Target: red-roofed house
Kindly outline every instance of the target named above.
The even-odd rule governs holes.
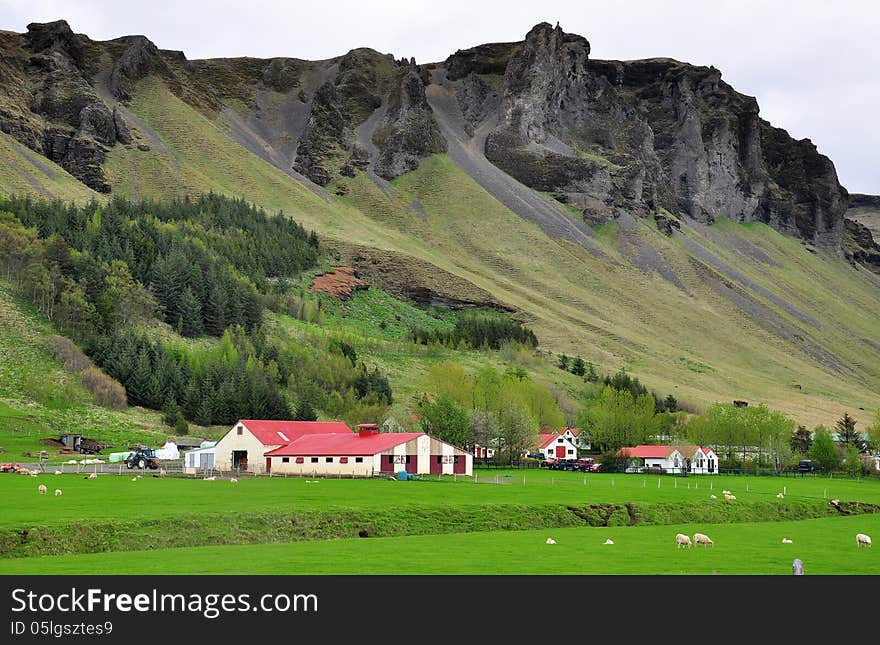
[[[661,468],[667,473],[718,474],[718,456],[711,448],[692,445],[688,446],[668,446],[640,445],[633,447],[625,447],[620,449],[617,454],[629,457],[634,463],[629,464],[633,468]]]
[[[590,450],[591,446],[584,433],[578,428],[570,427],[566,427],[562,429],[561,433],[564,437],[572,442],[578,448],[586,450]]]
[[[670,473],[677,472],[684,467],[684,458],[681,452],[676,448],[671,446],[641,445],[633,447],[626,447],[619,449],[617,456],[626,456],[631,460],[627,472],[631,472],[635,469],[646,468],[659,468]]]
[[[368,477],[381,472],[394,473],[402,470],[418,474],[473,474],[473,458],[471,454],[421,432],[399,433],[381,433],[374,424],[361,424],[357,433],[306,434],[288,444],[265,452],[267,467],[272,474],[288,474],[314,476],[337,476]]]
[[[222,471],[237,470],[258,473],[266,472],[267,463],[264,458],[264,453],[289,444],[303,436],[329,433],[353,435],[352,431],[345,423],[337,422],[257,420],[241,419],[233,427],[214,447],[215,460],[214,467]]]
[[[577,459],[577,447],[572,441],[563,434],[549,433],[543,433],[538,435],[537,442],[533,445],[533,449],[541,453],[545,459]]]

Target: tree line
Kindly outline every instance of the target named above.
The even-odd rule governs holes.
[[[538,346],[537,337],[531,329],[503,315],[484,312],[462,312],[456,319],[454,327],[450,330],[446,329],[427,329],[419,327],[410,327],[409,337],[412,342],[423,345],[438,344],[454,347],[462,345],[475,349],[486,348],[497,350],[506,342],[515,342],[531,348]]]

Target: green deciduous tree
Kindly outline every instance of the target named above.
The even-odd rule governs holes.
[[[449,397],[442,394],[435,402],[422,406],[419,410],[421,417],[421,424],[424,431],[433,436],[461,448],[466,447],[470,440],[470,423],[467,413]]]
[[[823,426],[819,426],[815,430],[812,444],[808,453],[810,459],[812,460],[824,470],[828,472],[838,469],[840,461],[838,450],[829,432]]]

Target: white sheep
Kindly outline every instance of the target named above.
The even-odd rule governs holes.
[[[62,490],[60,489],[55,489],[54,494],[56,496],[61,496],[62,494]]]
[[[779,499],[783,499],[784,497],[783,493],[779,492],[781,493],[777,493],[776,496]]]
[[[62,473],[63,472],[59,470],[55,470],[54,473],[54,475],[61,475]]]
[[[686,535],[680,533],[675,535],[675,541],[678,549],[684,546],[691,548],[692,544],[690,537]]]
[[[159,476],[163,477],[166,476],[167,472],[164,468],[161,468],[159,471]]]
[[[724,495],[728,495],[732,494],[731,491],[727,490],[723,490],[722,492]]]
[[[215,476],[211,476],[209,477],[205,477],[204,480],[207,481],[212,481],[216,480],[216,478]]]
[[[856,542],[858,547],[864,545],[871,548],[872,544],[871,538],[869,535],[861,533],[856,534]]]
[[[46,485],[41,484],[38,488],[40,494],[46,494],[48,489]]]
[[[606,545],[612,545],[614,544],[613,540],[609,539],[606,539],[603,544]]]
[[[96,472],[93,472],[88,475],[87,479],[91,480],[95,480],[98,477]]]
[[[552,538],[548,537],[546,541],[546,544],[556,544],[556,541]]]
[[[137,480],[137,477],[134,477],[130,480],[134,482],[138,481]]]
[[[717,496],[714,494],[710,494],[710,498],[713,499],[717,499]]]
[[[793,542],[792,540],[787,538],[783,538],[782,541],[783,544],[792,544]]]
[[[727,500],[736,500],[736,497],[733,495],[725,492],[724,497]]]
[[[704,534],[700,533],[695,533],[693,537],[693,542],[697,545],[701,544],[714,547],[714,543],[709,537]]]
[[[230,479],[230,483],[235,484],[239,483],[238,482],[238,479],[233,477],[233,478]]]

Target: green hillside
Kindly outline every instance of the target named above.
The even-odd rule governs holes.
[[[0,131],[0,195],[27,194],[45,198],[56,198],[81,202],[100,196],[81,183],[58,165],[22,145],[7,134]]]
[[[698,409],[719,400],[743,399],[780,409],[805,425],[830,424],[846,410],[863,424],[880,404],[880,299],[876,275],[760,224],[741,225],[722,220],[710,227],[683,220],[680,235],[665,237],[650,220],[625,216],[596,230],[599,251],[592,253],[575,244],[551,238],[507,209],[443,154],[426,158],[417,169],[394,180],[389,196],[362,173],[353,178],[337,176],[322,195],[244,149],[228,137],[219,115],[198,111],[171,93],[159,79],[150,77],[141,81],[127,109],[144,123],[150,150],[118,145],[110,150],[105,169],[116,192],[132,197],[192,194],[209,190],[243,197],[271,210],[279,209],[329,240],[400,252],[468,281],[511,309],[537,333],[542,350],[582,355],[608,373],[624,367],[658,392],[672,392],[682,402]],[[3,139],[3,160],[20,154]],[[60,195],[81,200],[91,195],[85,190]]]

